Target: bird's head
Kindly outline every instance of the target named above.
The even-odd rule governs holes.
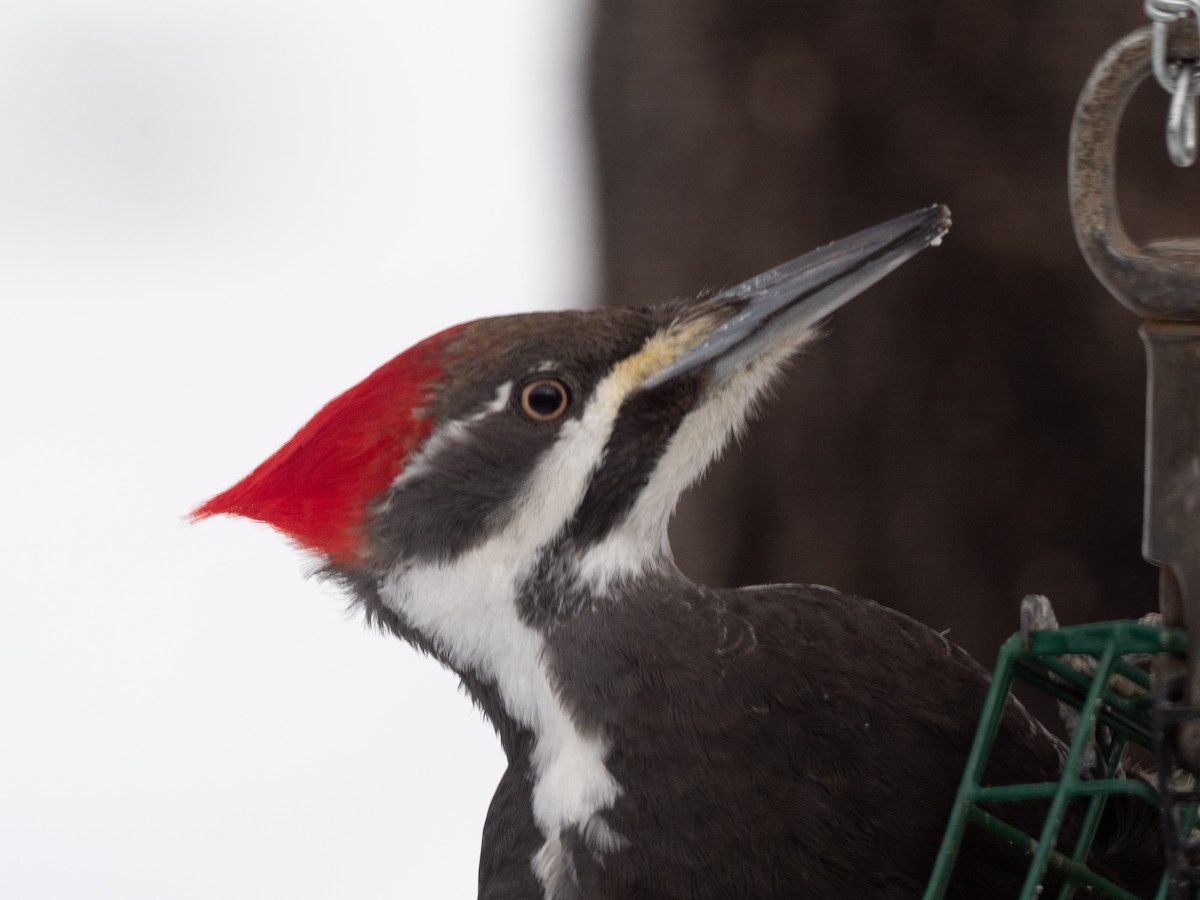
[[[475,565],[485,581],[522,593],[518,586],[554,585],[522,599],[522,618],[544,623],[569,612],[571,587],[590,595],[670,561],[665,528],[680,494],[719,453],[785,360],[808,338],[819,320],[943,234],[950,224],[945,207],[931,207],[838,241],[725,291],[686,305],[523,315],[479,320],[443,331],[397,356],[320,410],[290,441],[239,483],[200,506],[193,515],[236,514],[271,524],[358,584],[406,583],[405,591],[441,591],[434,577]],[[436,646],[444,622],[429,624],[397,601],[407,625]]]

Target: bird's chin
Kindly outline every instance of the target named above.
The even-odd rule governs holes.
[[[822,331],[818,326],[795,332],[787,332],[764,338],[760,344],[745,346],[721,359],[713,369],[713,385],[732,387],[736,390],[750,390],[760,395],[768,391],[804,348],[820,338]]]
[[[645,494],[663,498],[662,503],[671,510],[684,490],[703,476],[708,467],[719,458],[732,439],[740,435],[798,350],[811,339],[810,335],[776,345],[706,379],[700,395],[692,410],[684,417],[657,467]],[[663,517],[664,526],[670,515],[669,509]]]

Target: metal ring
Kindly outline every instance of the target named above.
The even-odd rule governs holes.
[[[1180,65],[1179,73],[1172,96],[1167,119],[1167,141],[1168,151],[1172,162],[1178,167],[1189,167],[1196,161],[1197,153],[1196,118],[1196,68],[1194,63],[1188,62]]]
[[[1146,26],[1116,44],[1098,62],[1080,96],[1072,126],[1069,174],[1069,184],[1072,218],[1079,244],[1094,273],[1122,303],[1143,318],[1193,322],[1200,321],[1200,298],[1195,287],[1200,280],[1200,242],[1139,243],[1130,238],[1122,224],[1116,202],[1115,163],[1118,128],[1127,103],[1137,86],[1152,76],[1152,29]],[[1200,58],[1197,36],[1189,31],[1180,37],[1180,56]]]

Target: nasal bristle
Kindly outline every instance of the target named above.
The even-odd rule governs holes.
[[[193,521],[220,514],[238,515],[267,523],[292,537],[301,545],[341,563],[352,564],[362,559],[368,504],[387,489],[404,468],[409,455],[427,438],[435,422],[422,409],[444,369],[446,344],[463,328],[457,325],[412,347],[324,406],[291,440],[237,484],[196,508],[189,516]]]

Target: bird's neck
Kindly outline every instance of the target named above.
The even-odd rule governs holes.
[[[596,586],[569,577],[560,557],[545,553],[533,567],[514,564],[512,557],[485,544],[450,561],[398,565],[378,583],[381,600],[438,658],[456,672],[500,733],[511,763],[528,767],[532,777],[532,810],[548,846],[573,827],[591,835],[601,853],[620,844],[617,836],[607,834],[599,816],[622,792],[605,763],[610,748],[609,737],[592,717],[586,716],[564,693],[556,668],[571,662],[556,658],[553,635],[583,608],[595,610],[598,604],[620,603],[619,596],[597,594]]]
[[[563,721],[574,719],[578,728],[587,728],[576,711],[566,711],[549,665],[546,637],[584,611],[619,604],[631,585],[677,572],[671,560],[663,520],[662,537],[649,541],[639,523],[613,529],[601,540],[582,545],[569,526],[560,527],[555,536],[541,536],[519,521],[449,558],[400,559],[375,583],[381,602],[405,624],[408,637],[457,673],[502,734],[514,728],[551,741],[567,731]]]

